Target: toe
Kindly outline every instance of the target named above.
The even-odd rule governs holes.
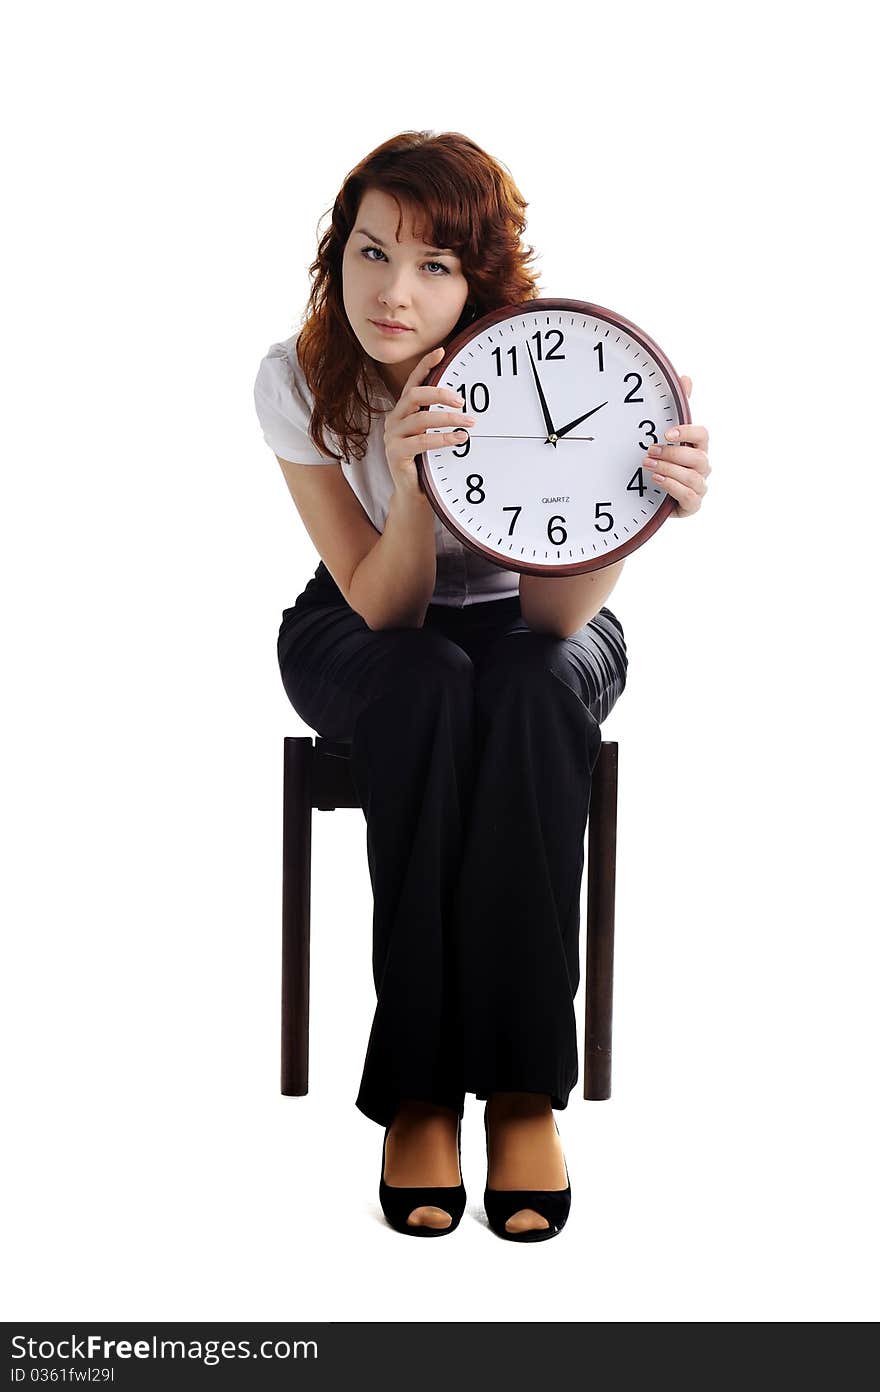
[[[506,1230],[510,1232],[519,1232],[531,1229],[548,1228],[550,1223],[544,1216],[531,1209],[524,1209],[516,1212],[505,1223]]]
[[[412,1226],[427,1226],[435,1228],[448,1228],[452,1221],[451,1215],[441,1208],[432,1206],[423,1206],[411,1211],[407,1221]]]

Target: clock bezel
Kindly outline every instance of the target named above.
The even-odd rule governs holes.
[[[691,420],[687,398],[670,360],[656,342],[641,328],[617,312],[597,304],[576,299],[555,297],[529,300],[490,311],[464,329],[447,346],[443,359],[425,378],[423,385],[435,386],[440,383],[451,361],[474,339],[496,324],[523,314],[547,311],[574,311],[586,317],[594,317],[622,330],[649,352],[663,372],[672,395],[678,418],[664,425],[664,430],[676,424],[689,424]],[[435,487],[423,453],[419,453],[415,459],[421,486],[444,526],[464,545],[496,566],[519,573],[543,576],[571,576],[605,568],[635,551],[654,535],[675,507],[675,500],[667,493],[652,519],[634,536],[596,557],[561,565],[551,565],[505,557],[501,560],[494,549],[486,546],[460,527],[456,518],[450,514]]]

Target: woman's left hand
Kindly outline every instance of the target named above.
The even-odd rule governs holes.
[[[707,490],[707,478],[711,470],[707,452],[709,436],[705,426],[684,424],[666,431],[666,436],[683,442],[664,446],[652,446],[647,454],[659,470],[650,477],[676,500],[670,516],[681,517],[693,515],[698,511]],[[689,399],[692,388],[692,380],[682,374],[680,381]]]

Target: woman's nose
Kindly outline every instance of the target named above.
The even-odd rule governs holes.
[[[411,293],[408,287],[405,276],[397,276],[386,283],[383,290],[383,299],[388,303],[395,303],[401,305],[409,304],[411,297]]]

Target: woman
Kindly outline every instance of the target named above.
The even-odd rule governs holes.
[[[492,309],[539,296],[521,239],[526,204],[504,168],[463,135],[405,132],[372,151],[345,179],[311,270],[314,280],[303,328],[263,357],[255,384],[256,412],[322,563],[281,622],[277,649],[284,689],[299,716],[322,737],[352,741],[352,772],[366,820],[368,860],[374,897],[373,970],[377,1002],[356,1106],[385,1129],[379,1198],[390,1225],[413,1236],[438,1236],[456,1229],[466,1202],[460,1166],[460,1123],[467,1090],[484,1100],[489,1172],[484,1200],[492,1229],[507,1240],[535,1241],[557,1235],[569,1213],[571,1189],[553,1110],[563,1110],[579,1073],[573,1000],[579,980],[579,903],[591,778],[601,743],[600,725],[626,685],[627,655],[620,621],[604,606],[623,562],[593,574],[589,620],[567,637],[529,606],[519,576],[471,552],[440,524],[420,486],[414,459],[420,451],[461,445],[455,426],[472,424],[457,393],[422,383],[462,327]],[[709,467],[704,452],[680,446],[663,450],[666,483],[682,515],[698,508]],[[431,414],[432,429],[448,425],[448,433],[425,436],[423,411],[433,402],[449,408]],[[682,427],[682,439],[701,439],[702,427]]]

